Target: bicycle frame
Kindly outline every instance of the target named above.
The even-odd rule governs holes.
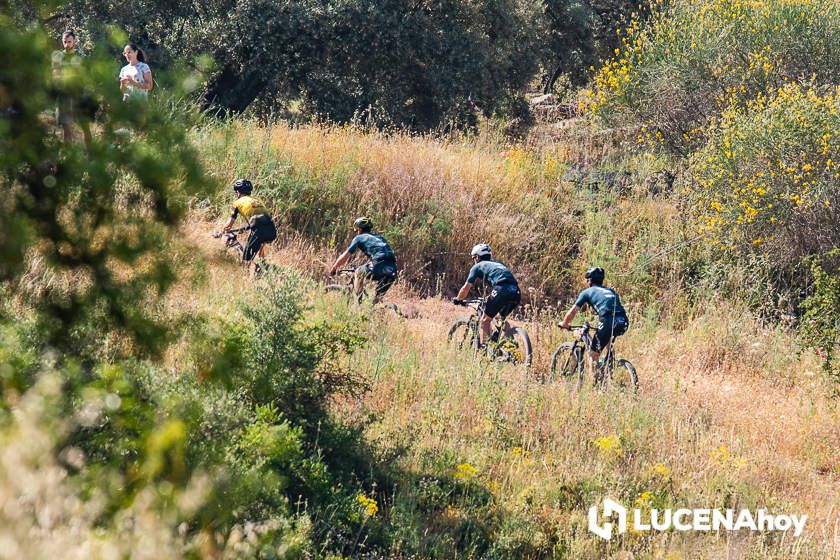
[[[572,326],[569,330],[576,330],[580,331],[578,337],[575,341],[575,346],[581,345],[582,349],[587,353],[592,351],[593,336],[589,332],[597,329],[587,321],[581,325],[577,326]],[[615,359],[613,350],[615,337],[612,337],[609,343],[605,353],[601,359],[602,365],[608,364],[612,368],[615,364]]]
[[[474,308],[473,314],[469,318],[469,324],[472,331],[476,346],[477,348],[480,343],[479,331],[480,329],[480,322],[483,315],[486,302],[484,298],[474,298],[464,301],[462,305]],[[504,330],[507,323],[507,316],[493,319],[495,330],[491,332],[490,340],[499,340]]]
[[[225,241],[225,248],[230,248],[235,249],[242,257],[244,254],[244,247],[238,239],[237,234],[246,231],[250,229],[250,225],[230,230],[227,232],[219,232],[218,234],[214,234],[214,237],[219,238],[223,238]]]

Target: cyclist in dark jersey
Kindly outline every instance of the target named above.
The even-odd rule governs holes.
[[[591,351],[589,355],[593,363],[598,361],[601,351],[606,350],[612,339],[625,333],[629,325],[626,313],[620,301],[618,294],[611,288],[603,286],[605,271],[599,267],[594,267],[586,271],[585,277],[589,282],[589,287],[580,293],[575,303],[559,324],[560,328],[569,329],[572,321],[578,312],[584,305],[589,304],[599,316],[599,324],[592,342]]]
[[[249,179],[237,179],[233,184],[233,190],[236,197],[231,215],[223,228],[224,233],[229,231],[240,214],[249,224],[250,234],[243,251],[243,261],[250,263],[257,255],[262,259],[265,255],[265,245],[276,239],[277,232],[271,216],[264,204],[258,199],[251,197],[253,186]],[[255,265],[254,271],[259,273],[259,265]]]
[[[337,269],[345,265],[351,258],[356,251],[360,249],[371,261],[356,268],[354,283],[354,290],[360,301],[365,279],[371,277],[376,283],[376,288],[373,303],[378,303],[384,295],[396,281],[398,272],[395,256],[387,241],[380,235],[371,233],[373,226],[372,220],[367,217],[360,217],[354,221],[354,226],[358,232],[345,252],[340,255],[329,271],[330,275],[334,275]]]
[[[492,287],[492,291],[485,303],[484,311],[480,323],[480,344],[485,344],[492,330],[492,320],[498,315],[504,320],[519,304],[521,300],[521,294],[517,281],[508,268],[500,262],[492,260],[491,247],[487,244],[483,243],[473,246],[471,254],[474,264],[469,273],[466,281],[452,302],[457,305],[461,305],[477,281],[482,280]]]

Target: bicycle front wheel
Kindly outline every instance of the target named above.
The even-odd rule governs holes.
[[[349,295],[351,293],[351,289],[345,284],[331,284],[324,286],[323,290],[327,293],[345,293]]]
[[[578,383],[582,382],[584,372],[583,349],[580,345],[571,342],[561,344],[553,354],[550,371],[549,382],[553,382],[559,379],[564,379]]]
[[[477,330],[471,321],[463,319],[455,322],[451,327],[448,333],[447,338],[448,344],[453,348],[458,350],[473,349],[477,349]]]

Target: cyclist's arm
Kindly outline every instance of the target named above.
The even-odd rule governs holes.
[[[330,274],[334,274],[337,269],[343,267],[350,259],[353,255],[348,251],[344,251],[338,258],[330,269]]]
[[[560,327],[565,329],[569,329],[572,321],[578,312],[581,308],[576,305],[573,305],[566,314],[564,318],[559,325]]]
[[[223,231],[226,232],[230,230],[235,222],[236,218],[238,214],[238,208],[234,207],[233,211],[231,215],[228,220],[223,227]]]
[[[469,294],[473,286],[472,282],[466,282],[461,288],[457,294],[456,298],[460,300],[464,300]]]

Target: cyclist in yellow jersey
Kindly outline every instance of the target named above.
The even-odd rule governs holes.
[[[257,199],[250,196],[253,189],[252,183],[247,179],[237,179],[233,184],[233,189],[236,199],[233,205],[233,212],[223,228],[224,232],[230,231],[240,213],[248,223],[251,232],[243,250],[243,260],[247,263],[253,260],[256,255],[263,259],[265,251],[265,244],[274,241],[277,235],[276,229],[271,216],[264,204]],[[258,271],[258,264],[254,269]]]

